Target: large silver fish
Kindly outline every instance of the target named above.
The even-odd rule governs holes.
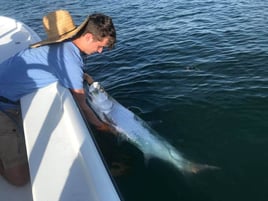
[[[107,123],[115,128],[118,133],[125,139],[134,145],[141,150],[146,158],[155,157],[167,162],[171,164],[178,169],[184,173],[190,172],[191,173],[196,173],[201,170],[210,169],[219,169],[216,167],[203,164],[197,164],[186,159],[175,148],[162,137],[157,134],[148,124],[132,112],[123,106],[110,96],[108,94],[101,86],[98,82],[94,82],[90,85],[86,84],[85,88],[87,95],[87,102],[97,115],[102,121]]]

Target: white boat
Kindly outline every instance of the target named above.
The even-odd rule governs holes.
[[[115,185],[103,161],[92,134],[82,117],[78,108],[69,90],[63,87],[58,83],[54,83],[27,95],[21,99],[21,106],[26,145],[31,179],[28,185],[21,187],[12,186],[0,176],[0,201],[108,201],[120,201],[121,198]],[[28,26],[14,19],[2,16],[0,16],[0,62],[1,62],[31,44],[40,40],[39,36]]]

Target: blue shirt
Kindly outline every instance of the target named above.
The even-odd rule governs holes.
[[[71,89],[83,89],[83,60],[79,50],[71,41],[46,46],[42,46],[38,48],[26,49],[22,51],[0,64],[0,95],[13,101],[17,101],[23,96],[36,90],[36,89],[44,87],[54,82],[58,81],[65,87]]]

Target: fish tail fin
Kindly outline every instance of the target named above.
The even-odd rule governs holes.
[[[184,167],[184,172],[195,174],[205,171],[212,170],[220,170],[221,168],[219,167],[206,164],[200,164],[191,162],[187,162]]]

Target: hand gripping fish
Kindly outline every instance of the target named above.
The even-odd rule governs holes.
[[[196,173],[202,170],[211,169],[220,169],[217,167],[204,164],[197,164],[186,159],[169,143],[162,137],[157,134],[157,132],[150,128],[148,124],[132,112],[123,106],[110,96],[108,94],[101,86],[98,82],[93,82],[91,85],[85,84],[85,89],[87,96],[87,102],[101,120],[115,128],[118,133],[125,139],[134,145],[143,152],[145,158],[155,157],[167,162],[171,164],[175,167],[179,169],[183,173]]]

